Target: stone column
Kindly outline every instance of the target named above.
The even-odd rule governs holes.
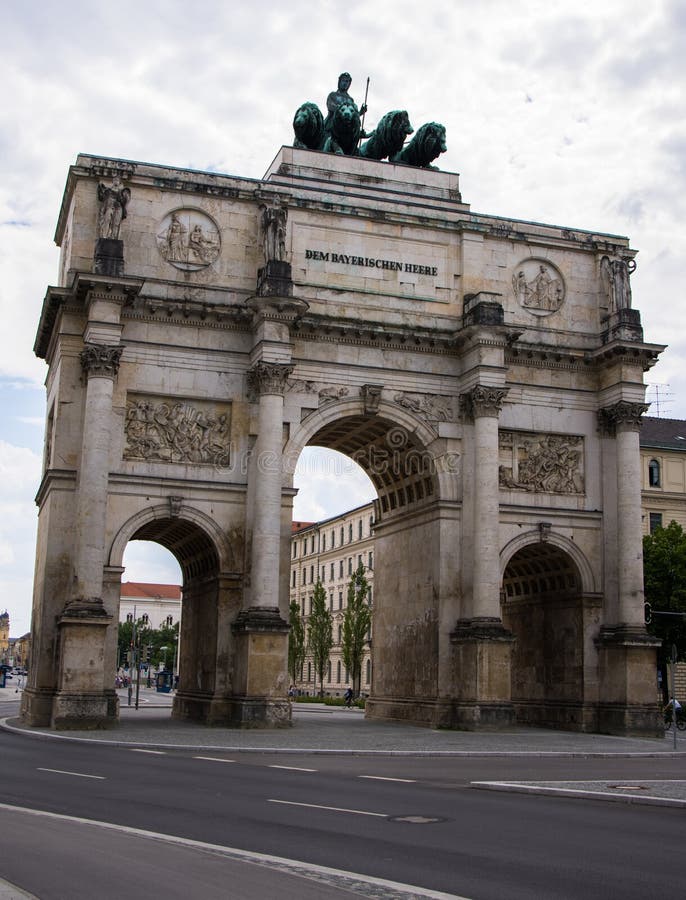
[[[655,696],[656,649],[661,643],[646,633],[644,621],[641,509],[641,473],[639,439],[642,415],[648,408],[645,404],[622,401],[600,410],[599,415],[601,427],[616,439],[617,542],[616,547],[617,582],[618,598],[613,608],[606,605],[605,622],[596,641],[599,654],[599,681],[598,730],[611,733],[630,734],[656,734],[660,732]],[[615,621],[608,621],[608,609],[614,609]]]
[[[468,614],[460,619],[451,635],[454,652],[453,690],[455,696],[454,709],[454,723],[464,728],[507,725],[512,721],[510,672],[513,635],[502,626],[500,604],[498,430],[498,417],[508,389],[478,385],[460,398],[464,417],[474,424],[473,505],[471,528],[473,536],[471,593],[463,606]]]
[[[81,354],[81,365],[87,382],[75,517],[73,591],[58,623],[60,631],[60,655],[57,692],[53,702],[51,725],[56,728],[103,728],[115,723],[118,711],[116,694],[113,687],[107,687],[106,631],[113,618],[103,605],[106,525],[113,388],[123,347],[87,343]]]
[[[87,344],[81,355],[82,370],[87,381],[77,499],[74,565],[74,592],[69,608],[75,605],[89,608],[96,612],[102,609],[103,576],[108,490],[113,388],[123,348],[119,346]]]
[[[281,529],[283,421],[283,396],[288,376],[293,370],[293,365],[259,361],[248,373],[249,385],[259,396],[258,433],[250,477],[255,478],[250,577],[250,605],[240,611],[232,627],[236,640],[236,672],[232,716],[232,723],[250,727],[272,727],[290,724],[290,705],[286,696],[287,622],[282,618],[279,607],[279,580]]]

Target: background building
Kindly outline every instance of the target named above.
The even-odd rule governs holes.
[[[343,663],[341,643],[343,620],[347,603],[348,584],[355,571],[361,563],[369,586],[368,603],[373,606],[374,550],[374,503],[369,503],[335,517],[316,523],[294,522],[291,543],[290,600],[298,603],[307,628],[316,583],[319,578],[326,592],[333,621],[333,645],[327,674],[324,679],[324,692],[335,696],[342,694],[351,682],[350,674]],[[311,656],[307,656],[303,668],[303,678],[294,686],[307,694],[315,691],[315,674]],[[371,685],[371,639],[363,657],[360,689],[363,694],[368,693]]]
[[[640,443],[642,463],[642,509],[644,533],[652,532],[658,527],[667,526],[673,520],[686,529],[686,421],[645,416],[643,420]]]
[[[121,597],[119,609],[119,622],[141,621],[144,626],[154,629],[165,627],[172,627],[180,621],[182,596],[181,587],[177,585],[131,582],[123,582],[121,588]]]

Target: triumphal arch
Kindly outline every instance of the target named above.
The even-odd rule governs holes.
[[[639,313],[630,304],[634,252],[624,237],[475,213],[463,200],[457,176],[428,166],[445,148],[445,132],[431,122],[429,155],[379,149],[384,133],[363,154],[315,120],[313,138],[300,108],[294,147],[282,147],[262,180],[81,155],[69,171],[55,238],[62,252],[58,285],[47,290],[34,351],[48,363],[44,473],[40,488],[31,675],[21,710],[26,724],[59,728],[103,727],[117,723],[118,703],[113,685],[123,552],[130,539],[154,540],[173,552],[183,571],[183,609],[176,717],[235,726],[287,726],[288,561],[295,464],[304,446],[319,445],[347,453],[365,469],[376,486],[373,681],[366,716],[444,727],[484,728],[519,722],[590,731],[656,733],[655,645],[643,625],[639,448],[645,374],[662,348],[644,342]],[[409,118],[396,112],[390,139],[410,133]]]

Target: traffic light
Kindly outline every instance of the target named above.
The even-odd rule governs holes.
[[[644,602],[644,616],[645,624],[650,624],[652,620],[652,607],[650,602]]]
[[[145,659],[146,663],[150,663],[152,655],[152,651],[153,649],[152,644],[148,644],[146,647],[146,654]]]

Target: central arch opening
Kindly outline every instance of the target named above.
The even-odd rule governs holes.
[[[359,690],[367,697],[367,716],[382,718],[421,718],[420,707],[426,705],[426,721],[430,721],[429,707],[436,702],[438,686],[438,598],[440,531],[437,511],[438,481],[434,459],[414,431],[381,415],[352,414],[328,421],[309,436],[302,459],[314,452],[331,461],[331,475],[317,474],[315,498],[303,464],[293,483],[301,491],[295,501],[289,595],[298,605],[307,630],[316,580],[321,582],[332,619],[334,641],[323,684],[324,692],[340,697],[351,680],[341,657],[341,637],[350,577],[361,562],[371,584],[372,622],[369,645],[362,668]],[[315,693],[312,659],[306,657],[298,689]],[[365,476],[339,463],[331,450],[353,462]],[[328,504],[319,502],[323,490],[328,494]]]

